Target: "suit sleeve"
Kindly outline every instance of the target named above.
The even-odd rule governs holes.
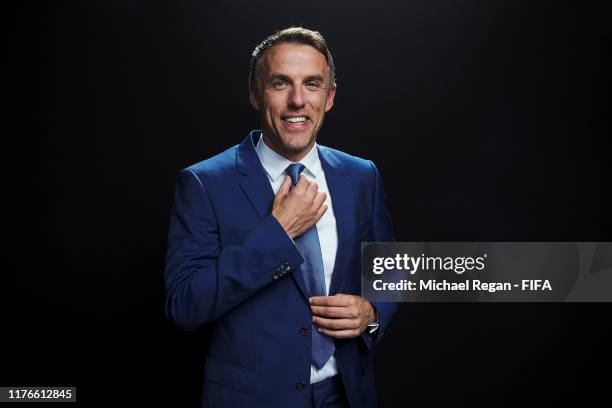
[[[375,187],[372,222],[375,242],[391,242],[395,241],[390,216],[387,207],[386,196],[383,190],[380,174],[374,163],[370,161],[372,168],[372,174]],[[370,336],[367,330],[361,335],[368,349],[373,350],[381,339],[393,315],[398,308],[398,304],[394,302],[371,302],[378,312],[378,316],[379,328]]]
[[[286,232],[271,214],[266,217],[247,234],[239,245],[221,247],[218,222],[204,185],[193,171],[185,169],[179,175],[170,222],[165,274],[165,288],[166,292],[165,309],[166,316],[184,330],[192,330],[214,320],[296,268],[303,262],[303,258]]]

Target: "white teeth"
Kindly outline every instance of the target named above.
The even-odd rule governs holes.
[[[305,122],[306,121],[306,117],[291,117],[284,119],[287,121],[293,123]]]

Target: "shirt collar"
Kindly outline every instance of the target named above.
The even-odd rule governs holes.
[[[262,134],[254,147],[261,162],[266,172],[272,181],[283,175],[287,167],[293,162],[272,150],[265,142]],[[316,178],[322,170],[322,168],[318,153],[317,144],[315,143],[307,155],[298,162],[305,166],[304,172],[307,172],[309,176]]]

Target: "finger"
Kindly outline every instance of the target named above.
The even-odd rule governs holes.
[[[318,208],[323,205],[323,204],[327,198],[327,193],[326,195],[323,191],[319,191],[316,196],[314,200],[314,205]]]
[[[322,217],[327,210],[327,205],[322,205],[317,212],[316,215],[315,223]]]
[[[312,318],[314,324],[321,328],[333,330],[345,330],[358,329],[361,325],[359,320],[353,319],[328,319],[316,316]]]
[[[347,306],[351,305],[351,295],[339,294],[331,296],[315,296],[310,298],[310,302],[312,306]]]
[[[320,191],[315,197],[314,201],[312,202],[312,206],[313,210],[318,212],[327,197],[328,196],[324,193]]]
[[[311,306],[330,306],[327,299],[331,296],[314,296],[309,298],[309,303],[310,301]]]
[[[282,198],[284,196],[290,191],[291,185],[291,178],[288,176],[286,176],[279,190],[276,195],[276,197]]]
[[[314,181],[310,181],[308,187],[307,192],[308,194],[312,194],[314,196],[317,194],[318,190],[318,186],[316,182]]]
[[[335,318],[359,318],[359,310],[356,308],[347,307],[319,306],[312,306],[311,308],[313,315],[322,317]]]
[[[305,176],[301,175],[300,176],[298,180],[298,183],[295,185],[294,190],[301,192],[305,192],[307,189],[309,185],[309,181],[307,180]]]
[[[361,333],[359,329],[345,330],[332,330],[321,328],[319,328],[318,331],[323,334],[333,338],[343,339],[346,338],[352,338],[357,337],[362,334]]]

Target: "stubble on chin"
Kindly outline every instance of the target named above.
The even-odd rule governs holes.
[[[312,133],[307,136],[307,137],[302,139],[299,143],[295,145],[293,144],[286,147],[289,147],[293,154],[294,153],[301,153],[305,151],[305,150],[309,150],[314,144],[316,138]]]

